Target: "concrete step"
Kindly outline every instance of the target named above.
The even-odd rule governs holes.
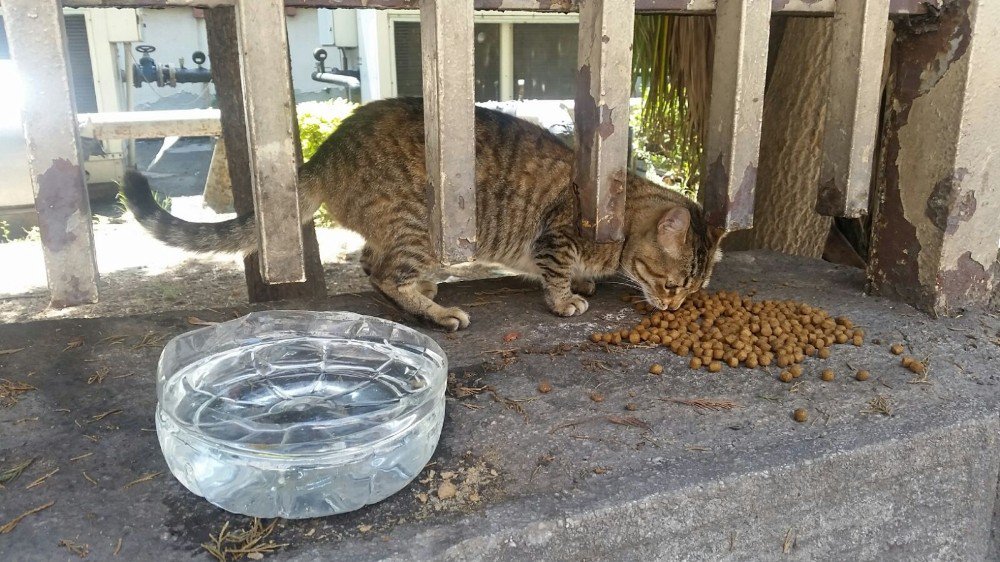
[[[549,316],[536,289],[511,279],[445,285],[439,301],[464,306],[474,320],[471,329],[453,335],[427,330],[448,352],[452,370],[465,390],[449,400],[444,432],[431,466],[410,487],[386,501],[351,514],[315,520],[279,522],[273,539],[288,545],[266,559],[427,560],[998,560],[998,479],[1000,475],[1000,319],[989,311],[971,311],[959,318],[934,320],[906,306],[862,295],[863,275],[856,270],[761,252],[728,254],[711,288],[755,292],[758,299],[793,298],[851,318],[867,332],[864,346],[836,346],[830,360],[809,360],[798,386],[780,383],[772,372],[724,368],[719,374],[688,370],[686,362],[663,349],[604,350],[580,345],[591,332],[630,324],[637,315],[619,300],[621,286],[604,285],[586,315],[568,320]],[[3,378],[28,382],[37,388],[0,413],[0,469],[24,458],[39,457],[34,466],[0,495],[0,524],[47,501],[57,502],[0,538],[0,558],[44,561],[68,555],[57,544],[62,537],[90,545],[91,558],[106,559],[122,537],[121,557],[163,559],[202,553],[200,545],[226,521],[238,528],[248,519],[226,514],[187,492],[167,474],[125,489],[124,485],[143,474],[166,470],[152,428],[157,347],[132,348],[148,332],[168,337],[189,329],[186,316],[223,321],[239,311],[187,311],[136,318],[52,321],[0,327],[0,347],[27,349],[0,357]],[[375,294],[282,306],[349,310],[407,321]],[[897,341],[931,363],[929,384],[917,384],[887,347]],[[726,399],[738,405],[729,411],[702,411],[672,399]],[[435,497],[443,472],[454,472],[460,495],[444,502]],[[865,411],[875,395],[889,400],[891,417]],[[61,470],[30,491],[23,486],[58,466]],[[794,423],[790,413],[800,407],[810,411],[808,423]],[[817,378],[821,368],[837,370],[837,380],[825,384]],[[94,415],[119,408],[123,410],[97,423],[87,423]],[[872,378],[860,383],[848,374],[863,367]],[[83,347],[61,351],[78,334],[86,338]],[[104,366],[111,370],[102,382],[86,382]],[[653,361],[666,367],[660,377],[647,373]],[[99,343],[102,338],[124,335],[126,344]],[[554,386],[546,395],[536,391],[542,379]]]

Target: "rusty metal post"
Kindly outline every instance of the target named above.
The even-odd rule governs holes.
[[[236,15],[252,174],[255,207],[260,245],[259,250],[263,278],[270,284],[301,282],[306,278],[297,187],[298,181],[298,142],[294,135],[296,129],[284,4],[283,0],[238,0],[236,8]]]
[[[868,213],[869,195],[880,102],[880,93],[889,9],[889,0],[856,0],[851,2],[837,2],[833,25],[831,47],[834,55],[831,59],[830,74],[830,87],[824,130],[823,154],[816,211],[827,216],[857,217]]]
[[[587,0],[580,3],[578,69],[574,110],[575,116],[576,183],[580,202],[580,232],[598,242],[623,241],[629,140],[629,96],[632,84],[631,69],[634,16],[634,0]]]
[[[219,167],[227,169],[234,210],[241,216],[254,214],[253,187],[239,56],[235,9],[230,6],[206,10],[205,17],[211,66],[221,117],[222,136],[217,143],[217,151],[224,143],[225,165]],[[292,299],[322,298],[326,295],[325,280],[313,223],[309,220],[302,227],[306,266],[306,281],[301,283],[268,284],[262,279],[259,253],[254,253],[243,259],[248,296],[250,302],[263,302]]]
[[[703,183],[700,191],[708,222],[729,231],[751,228],[753,223],[754,190],[757,172],[771,10],[771,0],[717,0],[715,47],[713,59],[712,89],[709,113],[709,127],[705,144]]]
[[[475,254],[476,238],[475,135],[474,126],[474,67],[473,0],[422,0],[420,10],[420,17],[426,153],[426,164],[429,180],[427,189],[430,218],[431,239],[443,264],[457,263],[469,260]]]
[[[922,18],[912,23],[898,21],[891,68],[890,90],[882,142],[883,148],[873,224],[872,252],[868,273],[870,288],[875,292],[897,297],[934,314],[953,314],[966,307],[985,304],[1000,284],[1000,211],[1000,158],[997,154],[1000,114],[996,107],[996,95],[1000,90],[1000,67],[997,63],[996,37],[1000,36],[1000,3],[990,0],[957,0],[947,5],[937,21]]]
[[[66,36],[61,3],[57,0],[4,0],[2,10],[10,49],[24,83],[23,120],[40,234],[52,306],[61,307],[98,302],[98,275],[89,198],[82,165],[79,136],[66,47]]]

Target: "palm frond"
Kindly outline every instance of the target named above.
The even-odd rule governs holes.
[[[703,144],[706,135],[708,110],[711,88],[711,72],[714,34],[714,19],[709,16],[684,16],[660,14],[636,15],[633,60],[633,75],[637,80],[644,100],[639,120],[642,132],[639,142],[645,143],[645,150],[663,155],[681,169],[676,170],[691,189],[697,181]]]

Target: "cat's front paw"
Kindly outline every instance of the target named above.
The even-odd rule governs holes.
[[[566,317],[580,315],[587,311],[589,304],[585,298],[575,294],[570,296],[556,301],[550,304],[550,309],[557,315]]]
[[[590,279],[584,279],[574,278],[572,281],[571,288],[574,293],[587,297],[592,296],[596,293],[596,284],[594,280]]]
[[[452,307],[446,308],[437,306],[438,310],[432,311],[429,315],[433,321],[448,331],[455,331],[466,328],[470,322],[469,316],[464,311],[457,307]]]

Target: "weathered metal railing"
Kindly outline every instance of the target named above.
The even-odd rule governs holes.
[[[68,305],[95,301],[97,280],[86,190],[74,139],[78,135],[69,85],[61,7],[197,7],[235,10],[239,41],[238,65],[241,71],[254,204],[260,235],[260,262],[263,278],[271,284],[303,282],[307,269],[295,190],[298,161],[284,10],[286,6],[336,8],[420,8],[428,170],[433,237],[443,262],[461,261],[473,256],[476,243],[473,122],[473,9],[580,11],[576,120],[577,180],[581,203],[580,229],[599,242],[622,239],[625,220],[625,188],[632,29],[635,12],[715,13],[717,19],[712,92],[702,194],[710,223],[731,230],[750,228],[752,221],[770,21],[773,15],[805,14],[834,17],[834,49],[817,210],[834,216],[857,216],[868,209],[887,21],[891,14],[915,14],[950,3],[944,0],[615,0],[205,0],[1,0],[13,55],[34,94],[26,99],[26,128],[53,304]],[[953,0],[985,11],[983,0]]]

